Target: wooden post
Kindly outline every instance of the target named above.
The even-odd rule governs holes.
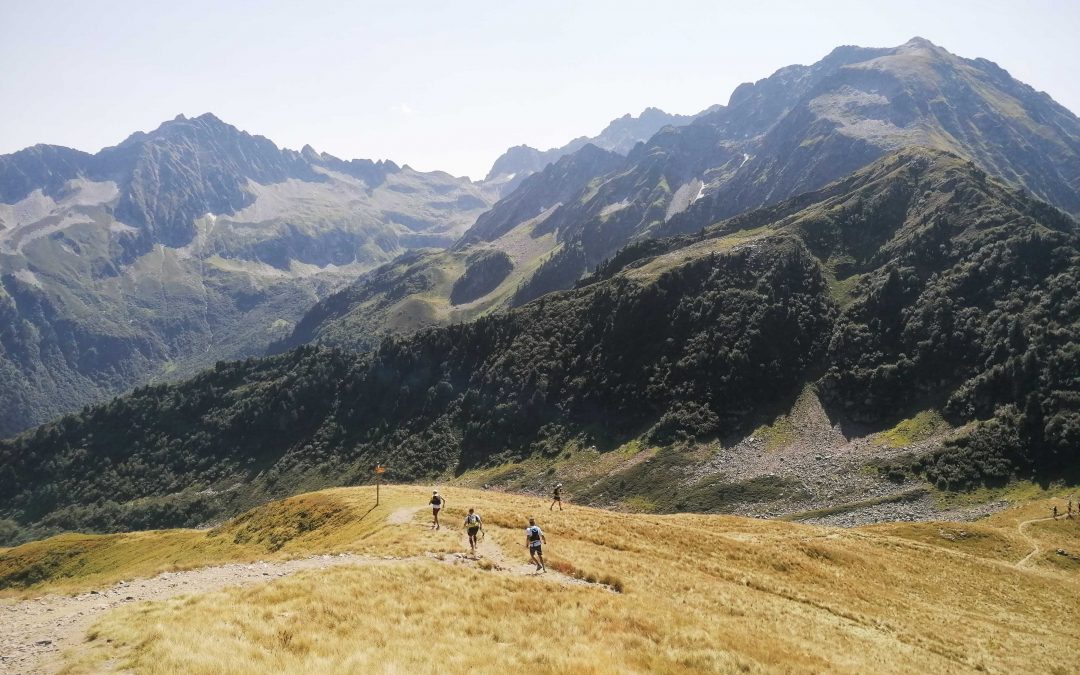
[[[377,480],[376,485],[376,506],[380,505],[379,504],[380,488],[382,476],[386,469],[381,465],[377,465],[374,470],[376,475]]]

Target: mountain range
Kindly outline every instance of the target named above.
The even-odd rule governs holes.
[[[1077,466],[1080,312],[1072,291],[1080,280],[1080,233],[1073,218],[992,178],[968,160],[938,150],[897,150],[837,183],[722,222],[698,233],[631,245],[572,291],[552,293],[509,312],[384,340],[368,355],[304,346],[274,357],[222,364],[180,385],[154,385],[0,444],[0,513],[13,533],[190,525],[250,506],[262,499],[326,485],[365,481],[376,463],[387,465],[392,481],[460,474],[538,457],[550,463],[588,448],[627,448],[628,464],[594,475],[572,461],[563,469],[581,501],[651,503],[664,510],[704,510],[779,498],[787,511],[812,508],[830,499],[811,483],[764,473],[734,483],[725,477],[740,446],[762,453],[751,437],[807,399],[826,416],[832,437],[866,434],[931,408],[956,432],[916,457],[881,448],[851,470],[864,474],[872,459],[891,458],[887,469],[899,482],[876,479],[868,489],[929,483],[952,490],[1024,476],[1058,475]],[[694,446],[698,439],[721,439],[714,445]]]
[[[93,154],[58,146],[38,145],[0,158],[0,375],[10,385],[0,392],[0,437],[145,383],[189,375],[220,360],[262,353],[270,342],[287,337],[296,322],[311,305],[375,267],[409,250],[450,247],[496,199],[531,171],[520,167],[515,182],[503,176],[476,183],[441,172],[419,172],[389,161],[343,160],[305,145],[299,152],[283,149],[207,114],[191,119],[181,116],[148,133],[137,132],[118,145]],[[571,141],[566,152],[590,140],[622,150],[649,137],[659,126],[691,119],[652,109],[614,121],[595,138]]]
[[[43,146],[0,158],[2,314],[0,407],[7,432],[132,386],[136,390],[0,443],[0,533],[12,540],[67,529],[105,530],[200,524],[271,498],[324,486],[366,481],[377,462],[397,481],[453,475],[520,488],[545,476],[563,476],[584,502],[650,510],[803,511],[830,507],[838,489],[865,501],[1074,473],[1080,444],[1079,278],[1080,120],[986,59],[963,59],[918,37],[896,48],[840,47],[812,66],[791,66],[735,90],[728,103],[682,119],[655,111],[613,122],[597,139],[530,164],[500,157],[486,183],[277,146],[208,117],[176,120],[95,155]],[[763,444],[796,463],[817,462],[819,480],[762,462]],[[215,366],[175,385],[153,381],[168,372],[177,377]],[[507,175],[528,174],[509,190]],[[629,143],[656,123],[652,137]]]
[[[220,359],[260,353],[270,341],[287,333],[296,319],[316,300],[365,271],[411,248],[452,244],[493,201],[490,190],[444,173],[423,173],[385,161],[341,160],[306,146],[299,152],[280,149],[267,139],[245,133],[209,114],[192,119],[180,117],[93,155],[61,147],[40,145],[0,158],[0,374],[0,434],[5,435],[149,381],[194,373]]]
[[[542,170],[562,157],[590,145],[625,156],[639,143],[647,140],[664,127],[684,125],[721,107],[713,106],[694,115],[671,114],[654,107],[645,108],[638,116],[627,114],[612,121],[598,135],[591,137],[581,136],[560,147],[541,151],[526,145],[515,146],[509,149],[494,162],[485,179],[486,183],[499,186],[502,195],[509,194],[527,177]]]
[[[359,279],[352,286],[319,302],[276,349],[310,342],[366,350],[385,335],[466,320],[533,300],[548,292],[572,287],[583,275],[629,243],[669,235],[694,232],[730,216],[821,187],[897,148],[915,146],[935,148],[970,158],[975,165],[1074,215],[1080,212],[1080,122],[1074,114],[985,59],[964,59],[917,37],[896,48],[840,47],[812,66],[789,66],[762,80],[737,87],[726,106],[715,106],[682,126],[666,126],[624,157],[589,144],[533,174],[485,213],[451,250],[394,261],[398,275],[385,270]],[[455,283],[484,251],[504,252],[513,265],[496,286],[465,304],[450,299]],[[393,281],[408,277],[413,292]]]

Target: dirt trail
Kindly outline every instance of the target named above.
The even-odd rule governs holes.
[[[1032,558],[1039,554],[1042,550],[1037,540],[1024,532],[1024,528],[1028,525],[1034,523],[1047,521],[1056,519],[1052,517],[1053,516],[1027,520],[1019,523],[1017,528],[1019,533],[1033,546],[1032,550],[1022,559],[1016,563],[1016,567],[1026,567]]]
[[[398,509],[387,516],[387,523],[395,525],[400,525],[407,524],[411,522],[415,513],[419,512],[423,507],[418,506],[416,507],[407,507]]]
[[[30,599],[0,601],[0,672],[35,673],[55,673],[61,665],[61,653],[82,643],[87,630],[107,611],[128,603],[165,600],[176,596],[211,592],[230,587],[264,583],[302,571],[315,570],[344,565],[383,565],[425,560],[520,576],[540,576],[557,584],[605,586],[586,582],[550,569],[546,572],[537,572],[523,551],[518,562],[511,561],[494,540],[480,541],[476,555],[461,553],[431,553],[416,557],[370,557],[351,554],[325,555],[279,562],[236,563],[177,572],[167,572],[154,577],[120,582],[106,589],[72,596],[52,594]],[[386,518],[389,525],[413,526],[415,514],[424,507],[409,507],[395,510]],[[463,531],[463,550],[468,547]]]
[[[557,571],[548,566],[547,571],[537,571],[534,564],[530,563],[528,553],[523,544],[519,557],[512,561],[497,542],[482,533],[475,554],[465,552],[468,546],[467,537],[464,531],[460,531],[462,553],[427,553],[426,557],[442,563],[467,566],[487,571],[511,574],[517,576],[537,576],[562,585],[580,585],[595,586],[609,590],[613,590],[604,584],[592,583]],[[411,525],[425,529],[431,529],[427,522],[422,524],[414,522],[414,515],[425,507],[408,507],[396,510],[387,517],[387,523],[397,525]],[[458,532],[455,528],[444,524],[443,531]],[[411,559],[402,557],[402,562]]]
[[[429,554],[429,556],[444,563],[463,565],[491,572],[520,576],[538,577],[548,582],[566,586],[591,586],[614,592],[612,588],[605,584],[587,581],[560,572],[552,568],[550,561],[546,560],[548,566],[543,570],[537,570],[534,564],[529,561],[528,554],[523,545],[519,558],[511,560],[495,541],[482,541],[478,543],[476,553]]]
[[[58,670],[60,652],[81,643],[87,630],[104,612],[124,604],[149,600],[162,600],[185,594],[209,592],[227,587],[261,583],[302,571],[351,564],[373,564],[391,562],[347,554],[318,556],[281,562],[261,562],[246,564],[230,564],[187,571],[164,573],[155,577],[120,582],[102,591],[92,591],[74,596],[52,594],[27,600],[0,602],[0,672],[50,673]]]

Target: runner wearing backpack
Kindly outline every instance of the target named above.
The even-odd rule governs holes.
[[[432,529],[439,530],[441,527],[439,521],[439,512],[445,505],[445,499],[441,497],[437,491],[434,491],[429,503],[432,507],[433,519]]]
[[[560,511],[563,510],[562,506],[561,495],[562,483],[557,483],[553,491],[553,499],[552,503],[549,507],[549,511],[553,510],[554,506],[558,504]]]
[[[475,513],[473,508],[469,508],[468,514],[465,518],[464,523],[467,531],[472,555],[475,555],[477,541],[476,540],[477,534],[482,528],[482,520],[479,514]]]
[[[530,559],[536,566],[536,570],[546,572],[546,567],[544,564],[542,550],[542,544],[546,544],[546,538],[543,532],[535,523],[535,519],[529,518],[529,527],[525,529],[526,541],[526,545],[530,553]]]

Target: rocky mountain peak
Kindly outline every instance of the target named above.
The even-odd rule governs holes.
[[[0,437],[159,377],[192,372],[216,361],[258,353],[319,296],[406,249],[449,245],[492,203],[488,192],[466,180],[435,172],[403,172],[390,160],[342,160],[305,145],[301,151],[280,148],[267,138],[248,133],[209,113],[193,117],[180,115],[94,154],[53,145],[39,145],[0,157],[0,327],[0,374]]]
[[[945,52],[945,50],[927,39],[916,35],[899,47],[902,49],[918,49],[934,51]]]
[[[590,143],[604,150],[626,155],[638,144],[648,139],[665,126],[679,126],[688,124],[700,117],[716,111],[721,106],[713,106],[694,115],[680,115],[668,113],[657,107],[647,107],[637,116],[627,113],[613,120],[595,137],[582,136],[571,140],[564,146],[541,151],[526,145],[519,145],[510,148],[494,162],[484,181],[501,185],[501,194],[508,194],[519,185],[524,178],[543,169],[563,156],[573,153]]]

